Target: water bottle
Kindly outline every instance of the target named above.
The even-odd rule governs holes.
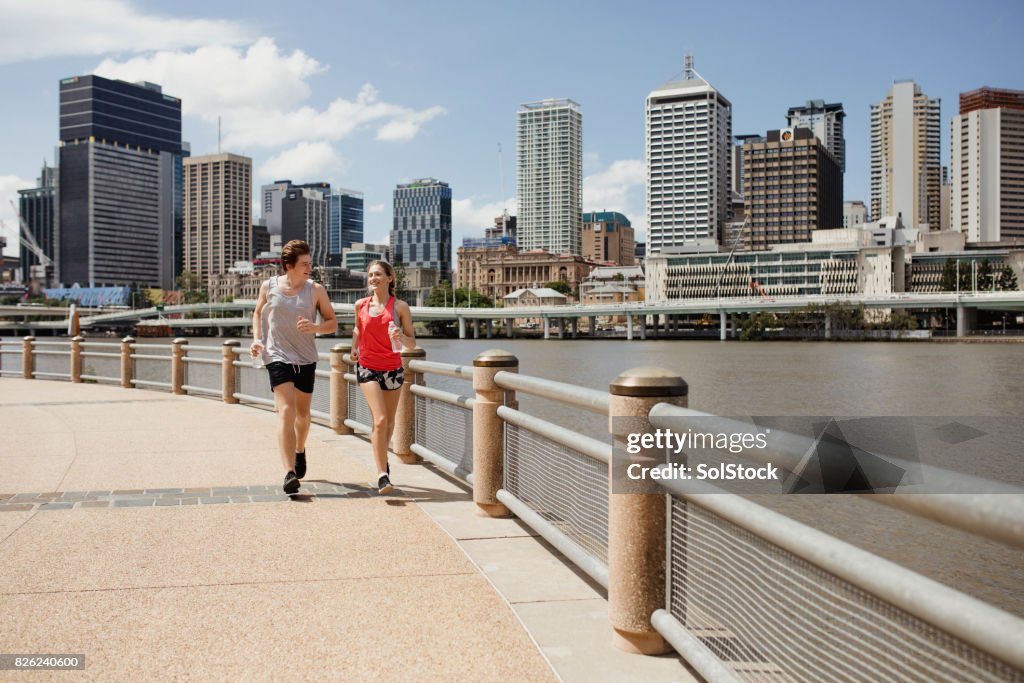
[[[395,338],[391,338],[392,351],[397,352],[402,351],[403,345],[400,340]],[[399,329],[398,325],[396,325],[394,321],[390,321],[388,325],[388,333],[390,337],[394,330]]]

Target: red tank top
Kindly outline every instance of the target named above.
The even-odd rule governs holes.
[[[359,363],[367,369],[381,371],[395,370],[402,366],[401,354],[392,350],[392,344],[388,332],[388,324],[394,320],[396,324],[400,324],[394,317],[395,298],[391,296],[388,301],[383,312],[378,316],[370,316],[369,310],[372,297],[365,298],[357,304],[357,321],[359,332]]]

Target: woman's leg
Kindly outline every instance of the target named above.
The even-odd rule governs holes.
[[[382,391],[386,409],[387,419],[386,443],[390,444],[393,434],[395,428],[397,409],[400,399],[401,389],[394,389],[396,390]]]
[[[296,428],[295,424],[297,415],[296,398],[297,391],[291,381],[274,386],[275,406],[279,417],[278,434],[279,450],[286,472],[294,471],[295,463]]]
[[[387,406],[385,396],[388,392],[383,392],[378,383],[374,381],[370,381],[359,384],[371,412],[372,424],[371,443],[375,464],[378,473],[385,472],[387,465],[388,433],[387,425],[388,421]]]

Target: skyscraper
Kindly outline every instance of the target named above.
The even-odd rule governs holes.
[[[839,228],[842,223],[843,189],[842,174],[837,161],[822,141],[807,128],[768,131],[766,139],[758,141],[748,140],[744,148],[744,167],[745,207],[748,224],[744,245],[747,250],[763,250],[778,244],[809,242],[813,230]]]
[[[517,115],[517,153],[518,243],[521,250],[543,249],[553,254],[581,255],[580,233],[582,206],[582,115],[579,104],[569,99],[548,99],[521,105]]]
[[[585,212],[582,217],[583,226],[582,239],[582,255],[585,259],[601,262],[611,262],[623,266],[635,264],[635,233],[628,218],[619,212]]]
[[[57,188],[58,194],[57,278],[64,283],[123,285],[138,284],[169,289],[173,287],[176,249],[174,230],[176,197],[175,169],[182,152],[181,129],[181,100],[163,93],[159,85],[148,83],[135,84],[90,75],[66,78],[60,82],[60,141]]]
[[[649,94],[646,101],[645,140],[647,177],[646,204],[648,223],[647,254],[670,253],[696,241],[721,242],[723,226],[729,219],[730,179],[732,131],[731,103],[693,69],[692,60],[688,56],[683,80],[666,83]]]
[[[328,265],[328,239],[327,235],[328,217],[328,203],[324,191],[320,189],[312,189],[318,185],[291,186],[285,193],[280,203],[280,233],[282,246],[293,240],[302,240],[307,242],[311,249],[311,260],[314,267]]]
[[[328,259],[331,265],[340,267],[343,250],[355,243],[363,241],[364,227],[364,200],[363,193],[353,190],[338,188],[328,196],[329,205],[328,226]]]
[[[803,107],[791,107],[787,114],[787,127],[792,128],[800,127],[809,128],[816,137],[821,140],[839,164],[841,172],[845,173],[845,143],[843,122],[845,115],[842,103],[831,103],[827,104],[822,100],[808,100]]]
[[[19,190],[19,212],[30,234],[30,238],[51,262],[55,259],[55,223],[54,219],[55,209],[55,170],[44,163],[35,188]],[[22,282],[29,283],[32,279],[32,267],[41,265],[41,261],[35,252],[22,244],[19,251]]]
[[[951,120],[951,161],[950,210],[951,229],[964,232],[968,242],[992,242],[1013,238],[1024,238],[1024,92],[984,87],[960,95],[960,113]]]
[[[925,224],[932,230],[938,230],[941,222],[940,99],[927,97],[913,81],[896,81],[890,90],[886,99],[871,106],[871,215],[875,221],[888,216],[901,216],[903,224],[909,228],[917,228]]]
[[[252,183],[251,176],[252,160],[247,157],[226,153],[184,159],[184,269],[195,273],[205,286],[209,281],[210,275],[227,273],[236,261],[250,260],[252,252],[252,234],[251,205]]]
[[[452,191],[448,184],[432,178],[425,178],[398,185],[394,192],[394,219],[391,237],[391,248],[395,263],[405,266],[429,268],[437,270],[439,280],[450,280],[452,267],[452,215],[451,211]]]

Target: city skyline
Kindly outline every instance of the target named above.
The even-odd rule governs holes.
[[[453,186],[453,243],[481,234],[506,207],[515,214],[515,114],[520,103],[549,98],[573,98],[586,111],[583,154],[583,211],[619,211],[633,221],[639,242],[647,238],[644,199],[644,99],[651,90],[682,75],[684,54],[693,52],[698,70],[733,104],[733,133],[759,133],[784,126],[787,110],[814,98],[844,104],[848,166],[843,191],[847,200],[870,201],[870,104],[882,100],[895,80],[911,78],[931,97],[941,98],[941,164],[949,165],[949,121],[956,115],[958,94],[982,86],[1021,89],[1014,70],[1024,53],[1013,33],[1024,13],[1015,2],[990,2],[973,5],[969,16],[954,4],[828,6],[805,3],[743,9],[644,3],[621,7],[608,3],[551,6],[537,22],[537,2],[504,9],[457,3],[439,16],[423,5],[399,3],[388,10],[352,5],[329,9],[336,20],[312,22],[265,5],[182,3],[171,17],[158,3],[103,0],[86,9],[43,1],[30,8],[0,0],[0,81],[20,104],[5,108],[4,156],[0,169],[0,217],[6,222],[9,254],[16,253],[15,218],[6,200],[33,186],[43,159],[52,164],[58,134],[57,85],[63,77],[93,73],[128,80],[149,80],[183,100],[183,136],[197,156],[217,152],[218,114],[221,118],[222,151],[253,157],[254,186],[289,177],[298,183],[324,180],[365,193],[365,241],[384,242],[391,223],[390,194],[395,184],[426,176],[445,178]],[[919,31],[922,12],[936,25]],[[566,51],[565,25],[576,27],[567,39],[576,46]],[[412,36],[436,36],[426,48]],[[515,38],[529,29],[530,48]],[[791,37],[808,35],[806,45]]]

